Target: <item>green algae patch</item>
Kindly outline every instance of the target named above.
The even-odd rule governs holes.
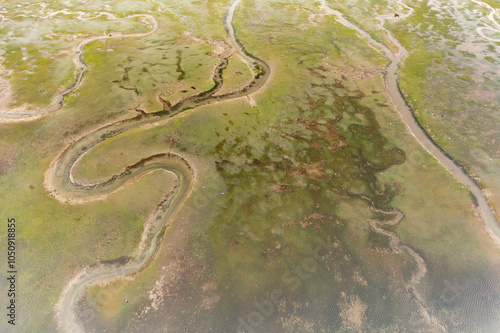
[[[448,305],[439,303],[448,282],[455,276],[463,284],[469,276],[487,277],[498,255],[476,216],[470,196],[442,167],[418,146],[392,107],[384,91],[383,73],[388,61],[351,30],[340,25],[333,17],[321,16],[313,2],[275,3],[255,1],[240,3],[235,22],[237,36],[247,51],[272,64],[272,78],[261,91],[241,98],[200,106],[165,120],[109,138],[84,155],[73,170],[75,178],[87,182],[104,180],[142,159],[158,153],[175,152],[193,162],[195,177],[192,194],[166,229],[162,245],[149,265],[135,275],[89,288],[78,308],[81,322],[90,329],[109,332],[170,330],[175,331],[238,331],[250,326],[260,331],[399,331],[428,328],[410,285],[420,267],[405,245],[417,252],[428,269],[414,290],[422,295],[425,307],[451,329],[462,329],[467,323],[452,320],[464,314],[467,294],[461,294]],[[149,174],[103,201],[80,205],[58,204],[43,188],[43,174],[53,158],[71,142],[108,123],[129,117],[149,117],[148,113],[164,109],[159,94],[172,103],[213,86],[210,73],[217,61],[212,44],[192,41],[182,33],[193,29],[193,35],[220,40],[226,36],[220,20],[226,9],[219,2],[165,2],[146,5],[158,11],[159,31],[145,38],[113,38],[88,44],[81,57],[90,67],[80,88],[68,96],[64,110],[29,124],[1,125],[8,158],[0,157],[0,198],[8,204],[1,211],[18,212],[19,220],[31,222],[20,231],[26,261],[34,264],[24,269],[23,292],[33,297],[26,303],[32,318],[22,327],[29,331],[55,331],[52,309],[66,283],[81,267],[100,261],[121,263],[129,259],[138,244],[144,222],[166,191],[171,190],[173,177],[160,171]],[[480,56],[472,57],[444,48],[428,49],[409,20],[422,24],[418,29],[429,29],[429,9],[423,3],[414,16],[387,26],[408,29],[397,34],[411,52],[400,77],[401,88],[423,125],[432,130],[432,122],[442,124],[433,130],[437,143],[470,147],[444,125],[458,114],[450,96],[471,88],[469,82],[460,82],[459,76],[478,80],[469,63],[456,60],[492,62]],[[372,13],[406,12],[405,8],[382,1],[371,1],[368,7],[356,2],[335,5],[350,19],[366,28],[379,40],[391,44],[384,31],[378,28]],[[234,53],[223,73],[223,92],[241,86],[252,72]],[[115,9],[126,10],[122,15],[139,12],[141,1],[128,2],[129,9],[115,2]],[[492,290],[483,284],[471,301],[479,301]],[[468,115],[470,122],[466,130],[473,131],[481,116]],[[488,308],[470,318],[487,318],[495,313]],[[435,34],[452,34],[445,20]],[[398,211],[405,215],[397,224],[387,225]],[[56,270],[62,272],[53,280],[39,279]],[[492,179],[498,169],[484,164]],[[392,236],[375,230],[373,220]],[[264,68],[256,66],[252,70],[258,77]],[[487,161],[489,154],[482,153],[478,159]],[[471,111],[474,100],[463,104]],[[494,87],[495,76],[486,70]],[[469,140],[481,140],[472,132]],[[22,61],[17,54],[11,61]]]

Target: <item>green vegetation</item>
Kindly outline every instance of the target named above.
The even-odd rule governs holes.
[[[248,66],[237,54],[233,54],[230,58],[227,68],[224,70],[223,77],[224,80],[223,87],[219,90],[218,95],[222,95],[222,94],[242,88],[246,82],[252,78],[252,74]]]
[[[75,14],[57,15],[57,20],[49,18],[42,19],[36,26],[29,26],[26,21],[14,21],[3,28],[0,37],[4,45],[4,59],[2,66],[13,73],[10,79],[13,95],[12,107],[19,106],[29,102],[29,108],[45,106],[50,103],[54,94],[72,85],[75,79],[73,59],[70,49],[74,47],[85,38],[102,35],[110,31],[126,34],[144,31],[144,24],[133,19],[108,20],[97,14],[89,12],[84,20],[75,19]],[[10,12],[13,17],[15,13]]]
[[[428,269],[417,288],[429,312],[451,331],[476,329],[476,323],[487,325],[496,314],[494,304],[470,308],[467,302],[480,302],[496,287],[480,282],[443,305],[439,303],[450,281],[463,287],[469,281],[494,280],[498,252],[476,216],[470,194],[413,140],[384,91],[383,73],[388,60],[353,31],[340,24],[333,16],[321,16],[316,2],[251,0],[239,3],[234,23],[238,38],[248,52],[271,64],[273,72],[266,88],[246,98],[208,104],[107,139],[88,152],[74,167],[73,176],[81,182],[100,182],[153,153],[174,152],[184,157],[196,171],[192,194],[168,226],[155,259],[137,275],[90,288],[79,306],[82,323],[97,331],[117,332],[130,331],[238,331],[242,320],[250,324],[257,305],[272,299],[278,290],[280,301],[254,330],[265,332],[327,332],[431,330],[408,286],[418,267],[410,253],[395,250],[388,237],[371,229],[369,219],[389,220],[393,208],[405,213],[400,224],[386,227],[422,257]],[[211,72],[219,62],[211,42],[227,38],[221,22],[229,1],[166,1],[157,2],[111,1],[106,10],[123,19],[112,20],[102,16],[90,25],[71,23],[76,14],[57,14],[62,23],[53,40],[38,43],[10,42],[6,45],[3,66],[14,71],[10,78],[17,105],[45,106],[57,91],[74,83],[72,55],[62,52],[52,59],[21,60],[42,44],[51,52],[69,50],[76,42],[68,37],[79,32],[84,37],[109,31],[144,32],[144,23],[126,17],[140,12],[154,15],[160,29],[144,38],[113,38],[88,43],[81,57],[89,67],[79,88],[65,99],[65,108],[31,123],[1,124],[0,183],[0,218],[15,217],[18,222],[19,266],[24,318],[20,318],[21,331],[57,331],[53,308],[65,286],[83,267],[132,255],[141,237],[144,222],[174,182],[174,175],[155,171],[103,200],[79,205],[61,204],[43,189],[44,174],[52,160],[75,140],[108,123],[164,109],[158,95],[171,104],[212,87]],[[467,33],[443,10],[440,19],[427,2],[404,1],[415,10],[410,17],[385,23],[410,52],[400,75],[400,87],[418,118],[436,142],[476,174],[496,193],[499,167],[488,162],[496,153],[497,113],[486,114],[497,105],[498,74],[492,67],[500,61],[492,43],[463,44],[461,36]],[[376,14],[407,13],[410,9],[384,0],[327,2],[382,42],[395,49],[375,18]],[[223,73],[224,83],[219,95],[242,88],[253,75],[258,78],[265,74],[262,66],[252,63],[253,71],[234,53]],[[104,2],[73,6],[91,16]],[[17,32],[27,21],[18,19],[10,29]],[[36,4],[26,7],[33,16],[39,8]],[[6,236],[0,232],[0,245],[5,247]],[[26,71],[36,63],[29,80]],[[474,114],[480,102],[488,105]],[[50,69],[59,75],[46,77]],[[37,92],[41,83],[46,93]],[[61,5],[50,3],[52,11]]]
[[[373,318],[382,296],[364,286],[382,286],[392,279],[380,272],[380,266],[402,275],[388,288],[380,291],[391,295],[415,269],[412,259],[384,252],[388,245],[387,238],[370,231],[366,220],[372,216],[365,201],[355,198],[366,195],[380,207],[399,206],[406,214],[405,220],[396,230],[424,255],[429,266],[439,270],[426,281],[429,293],[443,283],[446,270],[461,278],[476,270],[488,270],[485,258],[494,254],[482,252],[492,244],[485,234],[477,234],[469,196],[434,160],[420,150],[399,120],[384,96],[381,75],[354,81],[351,67],[343,59],[350,59],[349,64],[366,64],[377,68],[371,53],[364,57],[349,45],[340,54],[336,39],[321,40],[327,36],[318,34],[324,26],[306,29],[299,34],[290,25],[281,35],[296,37],[259,50],[256,55],[274,64],[274,78],[266,92],[256,98],[257,106],[252,108],[242,100],[192,110],[182,119],[170,122],[160,129],[131,132],[99,147],[83,159],[79,171],[98,163],[109,175],[116,171],[105,161],[115,159],[123,147],[135,152],[131,156],[149,155],[151,150],[160,149],[164,141],[210,160],[215,153],[217,169],[228,187],[210,195],[210,209],[206,211],[211,218],[201,218],[191,234],[193,254],[185,271],[198,267],[205,277],[187,278],[178,287],[190,302],[180,301],[178,294],[166,294],[162,305],[178,302],[203,314],[198,319],[175,308],[162,309],[174,314],[169,327],[195,327],[206,321],[215,322],[219,316],[234,318],[234,330],[238,326],[237,317],[253,312],[253,305],[244,301],[249,299],[266,300],[275,287],[283,284],[282,275],[289,267],[295,267],[312,252],[311,248],[321,235],[331,235],[339,244],[309,281],[294,291],[287,290],[287,300],[300,305],[300,325],[285,326],[289,312],[276,313],[262,326],[262,330],[303,330],[308,317],[326,307],[339,309],[338,299],[328,301],[314,286],[322,285],[329,290],[348,290],[370,306],[367,318]],[[144,294],[135,303],[139,312],[151,306],[152,300],[146,296],[155,286],[130,281],[123,291],[126,295]],[[242,45],[256,45],[266,32],[265,28],[248,30],[236,23]],[[392,305],[384,303],[385,311],[407,311],[408,317],[414,308],[402,305],[407,299],[392,300]],[[451,204],[441,205],[430,191],[437,186],[443,190],[442,195]],[[334,324],[323,319],[314,328],[340,329],[346,323]],[[326,17],[323,24],[335,25],[331,29],[349,35],[353,33]],[[325,48],[323,56],[315,56],[309,45],[320,45]],[[121,283],[98,292],[112,294],[124,287]],[[160,259],[164,266],[172,265],[172,254]],[[106,308],[106,302],[91,298],[87,302]],[[161,323],[160,317],[153,314],[150,328]],[[406,327],[407,323],[394,319],[391,327]],[[116,323],[123,313],[117,312],[110,320]],[[296,85],[296,76],[310,85]],[[372,322],[373,327],[386,327],[387,323]],[[217,286],[208,293],[204,286],[208,284]],[[410,151],[410,161],[400,164],[407,159],[404,151]],[[213,298],[200,299],[200,295],[211,294]],[[351,276],[360,276],[351,286]],[[426,59],[416,58],[418,67]],[[160,280],[164,273],[158,272],[155,281]],[[317,300],[304,307],[303,302]]]
[[[486,59],[484,60],[486,60],[493,63],[495,62],[495,59],[493,57],[489,56],[488,56],[484,58]]]
[[[450,155],[463,165],[467,166],[473,176],[478,177],[491,194],[491,202],[497,213],[500,208],[500,182],[497,176],[500,169],[498,162],[500,152],[497,141],[491,138],[498,136],[499,107],[498,98],[498,90],[499,74],[494,65],[499,61],[496,43],[483,38],[475,29],[482,24],[477,22],[484,20],[489,11],[476,3],[465,4],[470,8],[480,10],[474,13],[464,14],[461,19],[453,19],[451,13],[447,9],[439,12],[429,8],[427,4],[412,1],[408,4],[415,9],[415,14],[401,21],[392,21],[388,25],[395,35],[411,53],[402,69],[401,88],[410,101],[418,101],[412,106],[416,112],[417,117],[434,140]],[[448,55],[444,58],[447,66],[435,61],[424,63],[421,68],[414,68],[414,58],[437,49]],[[435,26],[442,25],[443,19],[447,20],[446,33],[427,31],[421,23],[425,22]],[[422,42],[416,43],[417,38]]]

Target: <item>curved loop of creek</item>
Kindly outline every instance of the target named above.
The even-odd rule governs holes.
[[[327,13],[335,15],[341,23],[347,27],[356,31],[372,45],[382,51],[390,62],[386,69],[384,80],[387,92],[398,113],[410,132],[416,139],[424,149],[428,152],[460,182],[465,185],[474,196],[480,211],[483,222],[488,232],[496,244],[500,245],[500,226],[486,197],[479,185],[470,177],[464,169],[460,166],[437,145],[426,133],[416,119],[411,109],[404,98],[400,90],[398,83],[398,65],[408,52],[390,32],[383,25],[384,19],[389,17],[378,16],[380,22],[379,27],[384,30],[391,41],[400,50],[395,54],[385,45],[372,38],[366,31],[344,18],[341,12],[332,9],[327,5],[325,0],[320,0],[321,6]],[[408,14],[400,17],[401,18],[408,16]]]
[[[171,118],[183,111],[211,103],[245,97],[255,92],[264,86],[270,75],[270,67],[263,61],[247,52],[239,42],[234,31],[233,21],[235,10],[241,0],[232,0],[223,22],[233,48],[238,52],[252,70],[260,66],[262,72],[240,90],[215,96],[215,94],[223,84],[222,71],[227,65],[230,54],[219,56],[220,63],[213,72],[214,88],[187,98],[173,105],[168,104],[163,110],[153,113],[142,113],[136,117],[107,125],[83,136],[54,159],[45,175],[45,188],[55,197],[62,202],[79,203],[103,198],[145,174],[159,169],[174,173],[177,179],[174,191],[165,196],[148,221],[140,244],[133,259],[123,264],[98,264],[92,268],[83,270],[68,284],[56,306],[56,314],[61,329],[67,332],[85,332],[76,317],[75,308],[88,286],[109,281],[135,273],[143,269],[154,256],[169,220],[180,208],[190,193],[193,182],[196,176],[188,162],[180,156],[172,153],[154,155],[128,167],[120,173],[103,182],[94,184],[83,184],[74,179],[72,172],[74,165],[87,153],[103,141],[133,129],[154,126]],[[76,86],[80,82],[82,74],[77,77]],[[82,61],[78,66],[86,68]]]
[[[390,62],[384,74],[384,84],[389,97],[409,131],[426,151],[428,152],[460,182],[465,185],[474,196],[480,211],[486,229],[495,243],[500,246],[500,226],[483,192],[477,183],[449,156],[433,141],[421,127],[403,96],[398,84],[398,65],[408,52],[383,24],[385,19],[394,18],[390,15],[381,15],[376,18],[380,21],[379,27],[386,32],[389,39],[398,49],[397,55],[393,53],[387,46],[371,37],[369,33],[345,18],[342,13],[329,7],[325,0],[319,0],[321,8],[329,15],[335,15],[338,21],[345,26],[355,31],[370,44],[384,54]],[[417,268],[407,285],[408,290],[414,297],[424,317],[434,332],[446,332],[447,330],[431,312],[416,287],[427,271],[426,264],[422,256],[409,246],[402,244],[401,238],[394,232],[384,229],[383,225],[397,225],[404,215],[399,210],[385,211],[371,208],[375,211],[389,215],[395,214],[395,218],[387,221],[379,220],[370,220],[369,224],[375,232],[389,237],[391,246],[395,251],[404,250],[416,261]],[[413,8],[400,3],[404,7],[409,10],[408,14],[399,15],[400,19],[410,16],[413,12]]]
[[[83,332],[74,312],[77,303],[88,286],[114,279],[138,272],[154,257],[168,221],[179,209],[190,193],[193,182],[196,176],[188,162],[179,155],[168,153],[155,155],[140,161],[104,182],[93,184],[80,184],[72,177],[72,168],[83,155],[105,140],[135,128],[153,126],[183,111],[211,103],[248,96],[263,87],[270,75],[270,67],[263,61],[249,54],[237,40],[233,24],[233,20],[236,8],[241,0],[233,0],[228,8],[227,14],[224,18],[224,25],[233,48],[237,51],[249,66],[260,66],[264,72],[239,91],[215,96],[223,81],[221,72],[227,65],[227,57],[219,56],[220,63],[213,73],[214,87],[208,91],[187,98],[158,112],[147,114],[143,113],[136,117],[104,126],[82,137],[60,154],[51,164],[46,173],[45,186],[50,193],[61,201],[75,203],[84,202],[103,198],[145,174],[159,169],[174,173],[177,179],[174,191],[164,197],[149,220],[135,257],[122,265],[99,264],[90,269],[81,271],[66,287],[57,305],[57,317],[61,328],[67,332]],[[344,18],[341,13],[328,7],[325,1],[321,0],[321,7],[329,14],[335,15],[341,24],[356,31],[371,44],[382,52],[391,61],[386,70],[384,79],[387,91],[392,101],[409,130],[422,146],[444,166],[453,176],[470,190],[476,199],[485,225],[493,239],[500,244],[500,227],[481,189],[475,181],[428,137],[416,120],[399,89],[397,81],[398,64],[408,51],[383,27],[383,17],[378,17],[381,21],[380,27],[386,31],[390,39],[400,50],[396,56],[383,44],[375,40],[365,31]],[[2,118],[13,118],[19,120],[31,120],[62,107],[64,96],[78,88],[84,73],[87,68],[80,56],[84,45],[95,39],[110,38],[114,36],[90,38],[78,44],[74,50],[76,56],[75,61],[78,71],[75,83],[69,88],[55,96],[50,106],[33,114],[3,114]],[[132,35],[136,37],[148,35],[157,30],[158,24],[152,16],[144,17],[154,25],[149,32]],[[373,228],[385,232],[380,227],[374,224]],[[418,261],[419,257],[416,253],[414,258]]]

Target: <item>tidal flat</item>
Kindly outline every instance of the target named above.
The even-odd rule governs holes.
[[[101,183],[122,172],[126,178],[139,161],[161,153],[182,158],[193,173],[189,194],[180,202],[170,197],[176,208],[165,222],[152,257],[136,272],[91,284],[71,304],[69,317],[80,331],[133,332],[143,331],[202,332],[440,332],[493,331],[499,327],[500,300],[500,251],[484,225],[473,195],[421,146],[405,125],[386,90],[384,77],[389,60],[382,51],[320,6],[338,10],[347,19],[396,54],[390,33],[409,51],[398,71],[400,88],[424,130],[445,152],[460,163],[490,195],[490,205],[496,209],[498,176],[494,137],[498,127],[495,111],[498,83],[493,69],[498,59],[491,31],[480,35],[475,27],[487,24],[489,9],[479,3],[433,6],[415,1],[321,2],[244,0],[230,2],[118,1],[77,4],[64,9],[56,2],[43,6],[36,2],[14,12],[9,1],[1,11],[0,29],[15,37],[25,32],[27,21],[37,19],[51,34],[51,41],[40,41],[50,54],[62,54],[43,65],[29,57],[35,37],[2,39],[6,51],[1,64],[14,101],[3,108],[15,108],[27,102],[28,110],[47,106],[54,95],[71,85],[77,77],[70,50],[81,40],[106,33],[149,33],[145,36],[112,37],[86,44],[80,58],[88,66],[79,87],[64,97],[62,107],[35,120],[0,124],[0,215],[19,219],[20,269],[20,331],[65,331],[59,304],[70,283],[83,271],[115,266],[115,272],[141,254],[141,245],[158,206],[175,191],[177,179],[172,173],[155,171],[130,180],[128,185],[99,200],[78,204],[59,201],[63,188],[53,192],[46,179],[69,151],[79,151],[69,166],[72,179],[82,184]],[[153,32],[132,15],[151,15],[158,26]],[[46,66],[57,70],[39,93]],[[230,27],[226,22],[229,6],[235,10]],[[474,108],[490,95],[486,109]],[[88,18],[93,26],[77,21],[75,17]],[[0,232],[0,246],[7,237]],[[380,14],[388,17],[381,25]]]

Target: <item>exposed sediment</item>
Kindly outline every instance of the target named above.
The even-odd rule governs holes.
[[[229,54],[223,52],[219,56],[219,63],[214,67],[212,75],[214,86],[208,90],[173,103],[159,97],[164,106],[162,111],[147,114],[142,112],[136,117],[104,126],[84,136],[68,147],[54,160],[46,173],[45,183],[46,189],[61,202],[77,203],[102,199],[144,175],[155,170],[163,170],[175,173],[177,180],[174,192],[164,196],[163,200],[158,204],[147,223],[143,237],[133,258],[125,263],[120,264],[100,263],[90,269],[82,270],[66,287],[57,306],[57,316],[62,329],[69,332],[83,332],[83,328],[76,318],[74,311],[76,305],[88,286],[133,274],[144,268],[154,258],[167,224],[178,210],[189,195],[195,175],[191,166],[182,156],[174,154],[160,154],[152,156],[128,167],[108,180],[100,183],[90,184],[79,183],[72,175],[73,167],[83,155],[107,139],[140,127],[155,126],[186,110],[211,103],[245,97],[262,88],[269,79],[270,67],[263,61],[249,54],[237,39],[232,22],[239,0],[233,0],[228,8],[228,13],[224,18],[224,25],[234,50],[239,53],[256,75],[245,87],[237,91],[219,95],[215,95],[223,83],[223,72],[227,65]],[[411,111],[397,87],[397,72],[399,62],[407,52],[387,30],[389,38],[399,47],[399,52],[395,55],[383,44],[374,40],[368,33],[345,19],[340,12],[331,9],[321,0],[322,6],[330,14],[335,14],[341,23],[356,31],[377,49],[381,50],[391,62],[384,77],[388,93],[407,126],[424,148],[428,151],[476,196],[483,219],[492,236],[497,242],[500,238],[500,229],[480,188],[471,178],[428,137],[415,120]],[[438,329],[445,330],[427,310],[424,302],[415,288],[426,272],[425,262],[417,252],[402,243],[398,235],[383,228],[387,225],[397,225],[404,215],[396,209],[385,211],[372,207],[374,212],[395,216],[389,220],[368,220],[369,225],[374,231],[389,237],[391,248],[396,251],[405,251],[416,261],[417,269],[408,283],[408,289],[416,299],[431,324]],[[0,114],[0,121],[18,121],[33,120],[63,107],[65,96],[78,88],[87,67],[80,58],[84,45],[93,40],[109,38],[113,36],[102,36],[80,42],[75,48],[77,72],[75,83],[70,87],[56,95],[49,107],[34,112],[18,113],[8,112]],[[158,27],[154,18],[150,17],[154,23],[153,29],[146,33],[120,36],[145,36],[155,31]]]
[[[233,48],[260,70],[249,84],[238,91],[217,96],[212,96],[223,85],[223,72],[226,67],[230,53],[220,52],[219,63],[212,72],[214,86],[208,90],[186,98],[173,105],[159,96],[160,100],[164,106],[163,110],[148,114],[141,112],[138,116],[105,126],[85,135],[64,150],[59,156],[55,158],[46,172],[44,184],[49,193],[62,202],[77,203],[102,199],[148,173],[159,169],[174,173],[178,179],[173,193],[167,193],[146,223],[142,239],[132,259],[122,264],[98,263],[90,268],[84,269],[69,282],[56,306],[56,313],[60,328],[67,332],[85,332],[74,311],[77,305],[87,287],[136,273],[143,269],[154,257],[168,223],[179,209],[190,193],[195,175],[187,160],[178,155],[169,153],[154,155],[126,168],[106,181],[98,183],[80,183],[73,176],[72,171],[75,164],[88,152],[105,140],[133,129],[155,126],[186,110],[210,103],[244,97],[261,88],[269,78],[269,66],[263,61],[247,53],[236,39],[232,22],[235,10],[240,0],[235,0],[229,5],[228,14],[224,18],[224,26],[228,32]]]
[[[319,0],[321,8],[328,14],[336,16],[338,21],[345,26],[354,30],[371,45],[385,55],[390,62],[384,74],[384,82],[387,93],[395,108],[411,133],[421,145],[425,149],[459,181],[465,185],[473,194],[479,207],[484,224],[489,234],[496,243],[500,245],[500,225],[496,219],[484,193],[476,182],[449,156],[430,138],[417,121],[411,109],[400,91],[397,80],[398,65],[408,52],[391,33],[384,26],[384,20],[395,17],[387,15],[381,15],[377,17],[380,22],[379,27],[386,32],[389,39],[399,50],[395,55],[387,46],[371,37],[369,33],[345,18],[342,13],[329,7],[324,0]],[[417,268],[408,283],[408,290],[413,295],[420,307],[424,317],[430,326],[437,331],[446,331],[445,327],[429,311],[424,300],[417,289],[417,285],[427,271],[423,258],[414,250],[408,246],[401,244],[401,240],[396,233],[388,231],[381,226],[386,225],[395,225],[405,216],[396,209],[385,211],[372,207],[375,212],[386,214],[395,214],[394,218],[388,222],[377,220],[369,220],[369,224],[374,231],[389,237],[391,248],[397,252],[403,250],[407,252],[416,262]],[[405,4],[401,3],[410,13],[398,15],[396,19],[404,19],[413,13],[413,9]]]
[[[46,107],[33,110],[28,110],[25,105],[14,108],[8,108],[8,105],[1,105],[8,104],[11,95],[10,86],[5,88],[4,96],[0,96],[0,101],[2,98],[6,100],[0,105],[0,123],[17,122],[31,121],[39,118],[43,116],[54,112],[62,108],[64,104],[65,97],[80,87],[84,75],[89,68],[83,61],[81,57],[85,46],[91,42],[98,40],[104,40],[118,37],[143,37],[154,33],[158,28],[158,24],[153,16],[146,14],[134,14],[125,18],[132,18],[137,17],[142,18],[143,23],[152,27],[149,31],[142,33],[127,34],[115,33],[109,33],[105,35],[86,38],[79,42],[71,51],[74,55],[73,61],[76,68],[76,75],[74,83],[69,87],[55,94],[52,99],[50,104]],[[117,19],[113,15],[112,19]]]

